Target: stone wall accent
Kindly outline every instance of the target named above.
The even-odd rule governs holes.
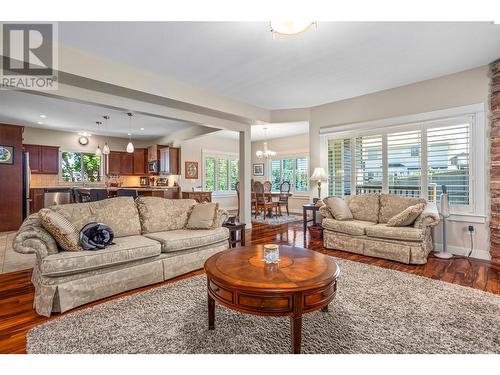
[[[490,65],[491,69],[490,104],[490,158],[491,162],[490,171],[490,184],[491,206],[490,235],[490,253],[492,258],[492,262],[500,266],[500,58]]]

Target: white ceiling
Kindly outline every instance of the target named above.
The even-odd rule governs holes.
[[[42,96],[8,90],[0,90],[0,122],[17,124],[25,126],[55,130],[80,132],[85,131],[93,134],[106,135],[118,137],[128,137],[129,127],[129,119],[125,111],[112,110],[98,106],[73,102]],[[134,114],[132,121],[132,139],[151,139],[193,126],[191,124],[159,118],[147,116],[140,114]],[[106,132],[103,115],[110,115]],[[98,131],[96,121],[104,122]],[[40,115],[46,115],[46,118],[41,118]]]
[[[269,139],[274,139],[303,134],[308,134],[309,130],[309,126],[308,122],[291,122],[287,123],[274,123],[263,125],[253,125],[251,128],[251,141],[261,141]],[[238,132],[225,130],[221,130],[216,133],[219,137],[236,140],[240,138]]]
[[[273,39],[266,22],[152,22],[148,23],[112,22],[89,23],[61,22],[59,26],[59,39],[64,44],[103,57],[192,84],[244,102],[268,109],[307,107],[357,96],[457,72],[487,64],[500,57],[500,26],[489,22],[466,23],[452,22],[411,22],[405,23],[383,22],[320,22],[317,28],[297,36]]]

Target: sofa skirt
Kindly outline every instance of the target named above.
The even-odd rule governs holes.
[[[131,290],[157,283],[176,277],[203,267],[205,261],[212,255],[228,248],[228,242],[225,240],[212,245],[188,251],[181,251],[174,253],[163,254],[150,258],[113,267],[104,268],[78,274],[56,277],[42,276],[37,266],[33,269],[32,282],[35,288],[34,308],[39,315],[50,316],[52,312],[65,312],[79,306]]]
[[[402,263],[409,264],[426,264],[428,255],[433,249],[430,231],[426,231],[423,241],[417,241],[413,242],[409,241],[387,240],[365,236],[353,236],[328,230],[324,230],[324,248],[339,250],[375,257],[392,260]]]

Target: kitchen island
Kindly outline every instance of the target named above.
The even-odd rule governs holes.
[[[149,196],[166,198],[171,199],[179,199],[179,186],[168,187],[164,186],[141,186],[137,187],[107,187],[106,189],[108,192],[108,197],[112,197],[116,196],[119,189],[123,189],[136,190],[139,196]],[[77,187],[80,189],[80,193],[85,196],[85,195],[90,196],[90,191],[93,189],[104,189],[99,187]]]

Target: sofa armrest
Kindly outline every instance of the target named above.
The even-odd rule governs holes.
[[[35,253],[37,256],[37,260],[40,260],[51,254],[55,254],[59,252],[57,243],[50,233],[43,228],[38,213],[29,216],[22,224],[13,241],[13,247],[16,252],[26,254],[30,254]]]
[[[421,213],[419,217],[415,220],[414,227],[417,228],[433,227],[439,225],[440,218],[438,210],[436,204],[432,202],[428,202],[424,208],[423,212]]]
[[[216,220],[214,227],[221,227],[224,222],[229,218],[229,212],[223,209],[218,209]]]
[[[320,214],[324,217],[322,218],[327,218],[334,219],[334,217],[331,212],[329,208],[325,205],[324,205],[319,208],[319,210]]]

